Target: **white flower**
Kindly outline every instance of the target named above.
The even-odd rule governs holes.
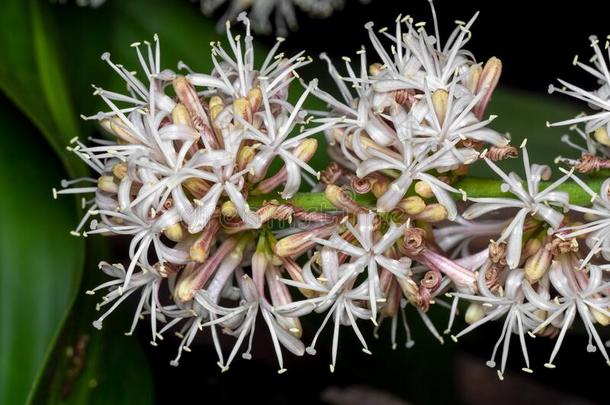
[[[602,52],[599,45],[599,39],[595,36],[591,36],[590,39],[594,54],[592,59],[593,65],[588,65],[583,63],[578,60],[578,55],[574,59],[574,65],[578,66],[595,78],[600,87],[594,90],[589,91],[560,79],[559,82],[564,87],[558,88],[552,85],[549,86],[549,93],[557,92],[562,93],[585,102],[592,109],[597,112],[591,115],[581,114],[575,118],[550,124],[552,126],[570,125],[584,123],[585,125],[585,132],[591,134],[600,129],[605,130],[606,139],[610,130],[610,73],[606,59],[607,57]]]
[[[430,155],[417,156],[413,154],[413,150],[407,141],[403,141],[401,151],[402,155],[397,158],[380,152],[375,149],[370,149],[370,157],[361,163],[356,172],[357,176],[361,178],[371,173],[387,169],[393,169],[398,171],[399,177],[392,182],[388,189],[377,201],[377,210],[386,212],[392,210],[405,195],[412,183],[416,180],[424,181],[429,185],[438,202],[447,209],[449,219],[454,219],[458,213],[455,203],[449,193],[458,193],[456,189],[426,172],[431,169],[457,165],[463,162],[472,162],[477,153],[469,149],[454,149],[455,143],[446,145],[438,151]]]
[[[244,359],[249,359],[255,327],[256,319],[260,311],[270,333],[280,368],[277,372],[282,373],[286,371],[283,365],[283,357],[280,344],[293,353],[300,356],[306,351],[301,341],[282,327],[273,308],[264,297],[260,296],[254,283],[250,277],[242,274],[238,279],[243,300],[237,307],[229,308],[218,305],[213,298],[204,290],[199,291],[196,297],[197,302],[208,311],[214,315],[211,320],[203,324],[202,327],[214,325],[220,325],[224,327],[226,333],[236,336],[237,340],[227,360],[222,366],[223,371],[227,370],[245,339],[249,335],[248,349],[242,355]]]
[[[523,269],[513,269],[507,274],[502,296],[498,296],[492,293],[486,286],[485,274],[489,268],[490,262],[486,263],[478,273],[478,280],[479,294],[475,295],[459,293],[451,293],[455,297],[469,300],[474,303],[482,303],[485,312],[480,318],[456,335],[451,337],[456,341],[462,336],[487,323],[506,316],[500,337],[494,347],[491,358],[486,364],[490,367],[496,367],[495,357],[498,350],[502,344],[501,364],[498,373],[499,378],[503,379],[509,352],[510,342],[513,333],[518,335],[525,366],[522,370],[531,373],[528,353],[525,340],[525,333],[536,327],[540,322],[532,312],[536,307],[525,300],[521,286],[524,279]]]
[[[107,305],[112,303],[111,307],[93,322],[94,327],[101,330],[104,319],[109,315],[124,301],[135,292],[140,291],[140,298],[135,312],[130,330],[126,334],[131,336],[141,317],[147,313],[150,317],[151,333],[152,339],[151,344],[157,345],[156,340],[159,335],[157,331],[157,324],[158,320],[165,322],[165,317],[161,311],[162,307],[158,294],[163,278],[154,267],[142,266],[142,271],[133,275],[129,281],[127,281],[125,268],[120,264],[111,265],[105,262],[101,262],[98,267],[108,275],[114,278],[112,281],[106,282],[87,292],[90,295],[94,295],[98,290],[109,289],[109,292],[103,296],[101,303],[97,305],[96,309],[99,310]]]
[[[607,260],[610,260],[610,198],[608,192],[610,189],[610,179],[606,179],[602,184],[600,188],[600,194],[595,192],[584,182],[573,174],[571,177],[585,192],[591,196],[592,207],[586,207],[570,204],[570,210],[582,213],[588,216],[589,221],[582,224],[564,227],[556,231],[564,238],[575,238],[587,234],[586,243],[590,250],[588,254],[581,262],[580,268],[585,267],[593,257],[599,253]]]
[[[295,6],[311,16],[317,18],[325,18],[331,15],[337,9],[344,7],[345,0],[200,0],[202,10],[206,15],[210,15],[220,8],[226,5],[226,10],[219,23],[220,28],[228,21],[235,19],[242,11],[249,10],[250,18],[252,19],[255,31],[263,33],[270,33],[272,25],[275,25],[275,29],[279,34],[284,35],[290,30],[296,30],[298,25],[296,17]],[[369,0],[361,0],[362,4]]]
[[[413,23],[412,17],[408,16],[404,17],[400,16],[396,19],[395,35],[388,34],[385,28],[378,30],[393,42],[390,55],[385,49],[376,35],[373,31],[373,23],[369,22],[365,26],[369,33],[369,37],[372,44],[383,63],[383,69],[374,86],[376,91],[390,91],[406,89],[415,89],[423,92],[427,86],[433,91],[439,89],[448,89],[455,73],[462,78],[468,75],[470,66],[474,64],[474,57],[470,52],[462,49],[470,39],[471,35],[470,28],[478,16],[478,12],[466,23],[460,21],[448,38],[445,44],[441,45],[438,23],[433,2],[429,1],[432,13],[434,35],[429,35],[425,28],[426,22]],[[470,91],[464,86],[460,86],[458,97]],[[404,33],[401,24],[406,24]]]
[[[503,192],[509,192],[517,198],[469,198],[474,204],[467,208],[463,214],[464,218],[470,220],[500,209],[509,208],[516,208],[518,211],[511,222],[503,231],[497,242],[507,241],[507,263],[512,270],[520,264],[523,230],[526,217],[529,214],[536,217],[550,225],[552,229],[557,229],[565,216],[552,207],[568,207],[569,195],[565,192],[555,190],[568,179],[570,175],[565,175],[540,192],[540,184],[542,180],[549,180],[551,173],[549,167],[535,164],[530,165],[528,153],[524,142],[522,146],[526,183],[526,189],[523,185],[523,181],[514,171],[507,175],[493,162],[485,157],[486,164],[504,181],[501,188]]]
[[[329,369],[334,373],[338,349],[340,325],[350,325],[363,347],[363,351],[367,354],[371,353],[357,324],[357,319],[371,319],[372,315],[370,310],[362,306],[362,302],[371,299],[367,291],[371,283],[363,282],[356,286],[356,278],[362,270],[357,271],[359,265],[352,263],[339,265],[337,250],[325,246],[320,252],[321,262],[321,276],[316,278],[312,271],[312,262],[317,256],[308,261],[303,268],[302,277],[303,281],[282,280],[288,285],[315,292],[318,296],[284,305],[276,306],[275,311],[281,315],[298,317],[314,311],[319,312],[328,311],[314,337],[311,344],[305,350],[312,355],[316,353],[315,346],[319,336],[331,317],[334,324],[332,346],[332,362]]]
[[[348,220],[343,223],[358,243],[359,247],[335,233],[328,240],[322,239],[316,239],[317,244],[331,248],[349,256],[351,260],[339,279],[335,281],[333,288],[329,291],[328,295],[332,296],[343,288],[344,284],[352,280],[360,273],[367,269],[367,276],[369,303],[373,319],[377,318],[377,310],[378,300],[384,300],[379,283],[379,266],[391,272],[397,277],[405,277],[408,269],[405,263],[387,257],[385,253],[402,235],[405,225],[398,225],[391,223],[388,230],[380,236],[375,229],[375,223],[376,215],[371,212],[367,214],[358,214],[356,227],[352,225]]]
[[[561,296],[553,300],[536,293],[526,280],[523,281],[523,290],[527,300],[538,308],[548,313],[546,319],[533,330],[534,334],[550,325],[556,326],[560,331],[549,360],[544,366],[548,368],[555,368],[554,360],[562,344],[568,328],[572,326],[577,314],[581,317],[589,338],[587,348],[587,352],[594,352],[599,349],[607,364],[610,365],[610,359],[603,343],[594,325],[597,319],[602,318],[606,320],[610,319],[610,313],[608,309],[610,303],[607,293],[610,283],[604,281],[602,271],[599,267],[591,265],[586,266],[588,271],[578,270],[574,263],[563,260],[553,262],[549,271],[549,278],[552,285]]]

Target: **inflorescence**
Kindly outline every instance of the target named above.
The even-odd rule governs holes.
[[[552,368],[567,331],[579,319],[588,335],[587,351],[598,351],[610,365],[606,347],[596,328],[610,324],[610,263],[610,178],[596,191],[570,170],[551,183],[551,167],[530,163],[525,141],[518,147],[489,126],[495,117],[485,113],[503,68],[497,57],[480,64],[466,48],[477,15],[457,26],[443,41],[433,8],[433,26],[399,15],[392,30],[366,24],[371,43],[336,67],[325,54],[321,56],[337,89],[327,92],[314,80],[305,84],[296,71],[312,61],[301,53],[289,57],[279,51],[282,39],[256,64],[249,20],[243,12],[238,18],[246,34],[234,36],[227,22],[227,46],[211,43],[212,73],[199,73],[180,63],[178,72],[162,68],[159,41],[132,44],[142,68],[139,77],[104,54],[102,58],[127,83],[127,94],[94,87],[110,110],[84,119],[96,120],[113,139],[92,139],[92,146],[75,139],[69,149],[90,166],[96,177],[65,181],[56,194],[89,193],[83,200],[86,212],[74,235],[124,235],[129,238],[128,261],[124,264],[100,263],[100,269],[112,279],[87,293],[103,292],[96,328],[130,295],[140,296],[129,333],[147,316],[154,346],[171,330],[180,340],[175,366],[199,333],[210,333],[223,371],[229,368],[237,355],[250,359],[256,324],[263,324],[272,341],[282,373],[285,350],[296,355],[314,354],[319,335],[332,328],[331,372],[336,366],[341,325],[353,330],[365,353],[371,353],[361,326],[371,322],[377,330],[385,319],[389,322],[393,348],[399,344],[398,324],[403,325],[405,347],[414,346],[406,315],[413,313],[442,344],[445,334],[456,340],[491,320],[504,320],[488,363],[503,379],[512,337],[516,335],[523,356],[523,371],[531,372],[527,348],[529,337],[548,336],[557,342],[545,367]],[[610,74],[604,56],[595,37],[593,66],[574,62],[600,81],[600,89],[590,92],[562,81],[562,92],[587,102],[596,112],[557,124],[584,125],[584,129],[574,128],[587,142],[580,160],[559,160],[579,169],[588,155],[606,161],[609,146]],[[499,178],[495,197],[475,198],[476,190],[459,188],[471,164],[484,161]],[[309,164],[323,138],[332,163],[319,172]],[[574,205],[563,186],[570,181],[592,197],[589,205]],[[439,330],[427,314],[432,305],[449,308],[449,325]],[[495,162],[522,154],[524,174],[506,173]],[[317,333],[304,332],[300,319],[312,313],[324,314]],[[465,330],[451,331],[461,303],[465,302]],[[328,106],[324,111],[309,111],[303,106],[313,96]],[[232,349],[220,345],[220,333],[236,337]]]

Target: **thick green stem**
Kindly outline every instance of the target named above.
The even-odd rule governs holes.
[[[309,193],[305,192],[296,194],[290,199],[282,199],[276,194],[261,195],[251,196],[248,200],[249,205],[254,208],[260,207],[264,201],[275,200],[281,203],[289,203],[296,207],[309,211],[323,212],[336,210],[337,208],[327,200],[323,192],[315,192]],[[506,197],[511,198],[512,194],[508,193],[503,193],[500,188],[502,181],[495,179],[488,179],[472,177],[467,177],[452,185],[456,188],[464,190],[469,197]],[[564,183],[556,189],[562,191],[569,193],[571,204],[585,206],[590,205],[591,198],[577,183],[569,181]],[[362,195],[354,194],[353,199],[360,204],[367,207],[374,208],[376,199],[372,194],[366,194]],[[601,185],[605,179],[601,178],[592,178],[586,182],[593,191],[599,192]],[[553,182],[542,182],[540,186],[541,190],[549,186]],[[462,197],[459,193],[454,195],[457,200]]]

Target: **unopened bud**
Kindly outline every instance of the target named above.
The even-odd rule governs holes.
[[[380,63],[374,63],[370,65],[369,66],[369,74],[373,76],[377,75],[378,74],[382,71],[383,71],[383,65]]]
[[[169,239],[172,241],[177,242],[183,241],[186,235],[184,231],[184,229],[180,223],[176,223],[167,227],[163,230],[164,235]]]
[[[240,117],[246,122],[251,123],[252,119],[252,113],[249,101],[245,98],[239,98],[233,101],[233,112],[235,116]],[[236,126],[241,127],[240,121],[235,121]]]
[[[415,185],[415,192],[420,196],[425,199],[431,198],[434,194],[431,187],[430,188],[430,184],[424,181],[418,181]]]
[[[371,187],[371,191],[376,198],[380,197],[387,192],[390,183],[384,178],[376,178],[373,182]]]
[[[398,207],[404,211],[408,215],[417,215],[423,212],[426,207],[426,204],[421,197],[417,196],[412,196],[405,198],[399,202]]]
[[[218,116],[224,109],[225,107],[224,103],[220,97],[218,96],[214,96],[210,98],[209,103],[209,108],[210,116],[212,120],[215,120]]]
[[[239,150],[237,158],[237,166],[239,171],[244,170],[247,166],[252,160],[255,156],[256,152],[255,151],[252,147],[248,146],[244,146]]]
[[[527,258],[531,257],[535,254],[541,249],[543,245],[542,241],[538,238],[532,238],[528,239],[523,249],[522,256],[522,257]]]
[[[398,277],[396,279],[404,295],[407,299],[412,305],[417,306],[418,304],[418,297],[419,289],[417,284],[409,277],[406,278]]]
[[[484,93],[484,94],[477,105],[474,109],[474,113],[477,118],[481,119],[495,89],[498,83],[502,70],[502,64],[499,58],[491,57],[486,63],[481,74],[477,88],[477,94]]]
[[[442,125],[444,121],[446,113],[448,96],[448,92],[443,89],[439,89],[434,91],[432,95],[432,101],[435,112],[440,124]]]
[[[97,184],[99,189],[105,192],[116,194],[118,191],[118,186],[114,181],[114,180],[113,176],[99,176]]]
[[[485,316],[485,312],[484,308],[481,304],[473,302],[469,304],[465,314],[465,322],[471,325],[480,320]]]
[[[139,144],[138,138],[133,134],[131,130],[127,128],[125,124],[121,120],[121,119],[117,117],[113,117],[110,122],[110,126],[111,132],[121,140],[131,144]]]
[[[473,64],[470,68],[465,80],[464,84],[472,94],[476,93],[477,86],[483,69],[480,64]]]
[[[534,283],[541,279],[550,267],[552,259],[552,254],[550,249],[546,246],[544,246],[537,251],[534,255],[527,259],[524,268],[525,277],[530,283]]]
[[[273,248],[274,253],[279,257],[298,256],[313,247],[316,243],[311,239],[316,238],[325,238],[331,235],[336,230],[337,226],[336,224],[330,224],[293,234],[278,241]]]
[[[602,326],[606,326],[610,324],[610,317],[598,310],[590,307],[590,309],[591,313],[596,321]]]
[[[414,216],[415,219],[420,220],[427,222],[433,223],[442,221],[448,219],[448,212],[446,208],[441,204],[435,203],[437,204],[431,204],[426,206],[424,210],[419,214]]]
[[[325,189],[325,197],[336,207],[350,213],[363,213],[367,212],[367,210],[354,201],[348,193],[342,188],[333,184],[328,184]]]
[[[607,128],[603,126],[595,130],[594,135],[595,140],[601,144],[605,146],[610,146],[610,138],[608,134]]]
[[[128,168],[126,162],[122,162],[114,165],[112,169],[113,175],[119,180],[121,180],[126,176]]]
[[[185,180],[182,184],[194,197],[198,198],[202,198],[206,194],[209,189],[209,185],[203,180],[199,178],[193,178],[189,178]]]
[[[191,120],[188,110],[185,105],[178,102],[172,111],[172,120],[174,124],[181,125],[186,125],[190,126],[192,121]]]
[[[260,88],[258,87],[254,87],[256,88],[253,88],[248,91],[247,98],[251,107],[251,111],[254,112],[258,111],[261,105],[262,101],[262,92]]]
[[[192,260],[198,262],[204,262],[207,258],[209,254],[210,249],[215,239],[216,234],[220,228],[220,224],[218,220],[213,218],[204,229],[200,236],[193,243],[189,249],[189,253]]]
[[[221,207],[221,214],[223,217],[232,218],[236,217],[238,215],[237,210],[235,206],[232,201],[228,200],[228,201],[224,202]]]
[[[296,157],[302,161],[307,162],[312,158],[317,150],[318,142],[315,138],[308,138],[303,141],[294,149],[293,153]]]

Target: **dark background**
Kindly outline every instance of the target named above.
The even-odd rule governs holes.
[[[479,62],[495,56],[502,60],[504,67],[501,85],[539,92],[546,92],[548,85],[558,77],[582,83],[587,74],[572,66],[573,55],[580,54],[580,61],[587,61],[592,54],[589,39],[589,35],[597,35],[602,45],[610,31],[610,3],[592,0],[570,1],[520,0],[502,1],[460,0],[435,0],[435,5],[443,43],[455,26],[455,20],[467,21],[479,10],[480,15],[471,29],[473,36],[466,48],[473,52]],[[385,26],[393,30],[395,18],[399,14],[412,16],[416,21],[426,21],[429,34],[433,32],[430,8],[427,0],[373,0],[368,4],[362,4],[357,0],[347,0],[345,8],[324,20],[309,19],[304,15],[299,15],[300,29],[290,36],[285,46],[294,50],[306,49],[312,56],[324,51],[333,56],[353,56],[362,44],[368,47],[371,56],[375,53],[369,46],[368,36],[363,24],[372,20],[378,29]]]
[[[374,340],[370,330],[364,329],[373,357],[362,353],[350,328],[342,327],[338,362],[335,374],[329,373],[331,331],[329,325],[318,344],[318,356],[298,358],[287,354],[287,374],[277,376],[277,367],[264,324],[258,325],[255,355],[252,361],[236,360],[227,374],[219,374],[214,351],[208,342],[194,349],[194,353],[184,355],[179,368],[169,367],[168,360],[174,356],[174,346],[166,344],[147,350],[154,369],[158,403],[194,402],[207,404],[249,402],[270,404],[341,403],[349,404],[404,403],[440,403],[497,404],[535,403],[574,404],[607,403],[607,391],[604,385],[610,375],[610,370],[599,353],[587,354],[585,331],[576,331],[566,339],[557,361],[558,369],[548,370],[543,367],[555,341],[544,339],[527,340],[534,375],[520,372],[523,363],[517,337],[513,335],[505,381],[499,382],[495,371],[486,367],[485,363],[500,333],[502,321],[494,322],[461,339],[458,346],[449,340],[441,346],[425,329],[415,312],[409,312],[416,345],[410,351],[400,345],[396,351],[390,350],[388,325],[383,329],[379,341]],[[584,62],[591,54],[588,37],[594,33],[604,40],[610,30],[609,7],[600,1],[556,2],[512,0],[514,1],[435,1],[442,39],[446,39],[453,28],[455,19],[468,20],[478,9],[481,13],[472,29],[473,37],[467,47],[481,62],[494,55],[503,60],[504,68],[501,85],[537,93],[541,96],[546,94],[548,85],[558,77],[586,85],[592,82],[583,71],[572,66],[572,59],[577,52]],[[303,49],[315,56],[324,51],[334,57],[352,56],[362,43],[368,47],[368,37],[363,25],[368,21],[374,21],[377,28],[392,27],[397,14],[410,14],[416,21],[427,20],[430,33],[432,29],[429,3],[424,0],[397,1],[375,0],[365,6],[356,0],[348,0],[345,9],[324,20],[316,20],[299,13],[300,30],[290,35],[285,44],[290,54]],[[308,320],[304,341],[309,342],[319,323]],[[447,314],[440,310],[436,319],[441,332],[444,328]],[[144,331],[141,338],[145,344],[149,339]],[[269,44],[275,42],[272,36],[263,40]],[[464,324],[457,324],[453,330],[460,330]]]

